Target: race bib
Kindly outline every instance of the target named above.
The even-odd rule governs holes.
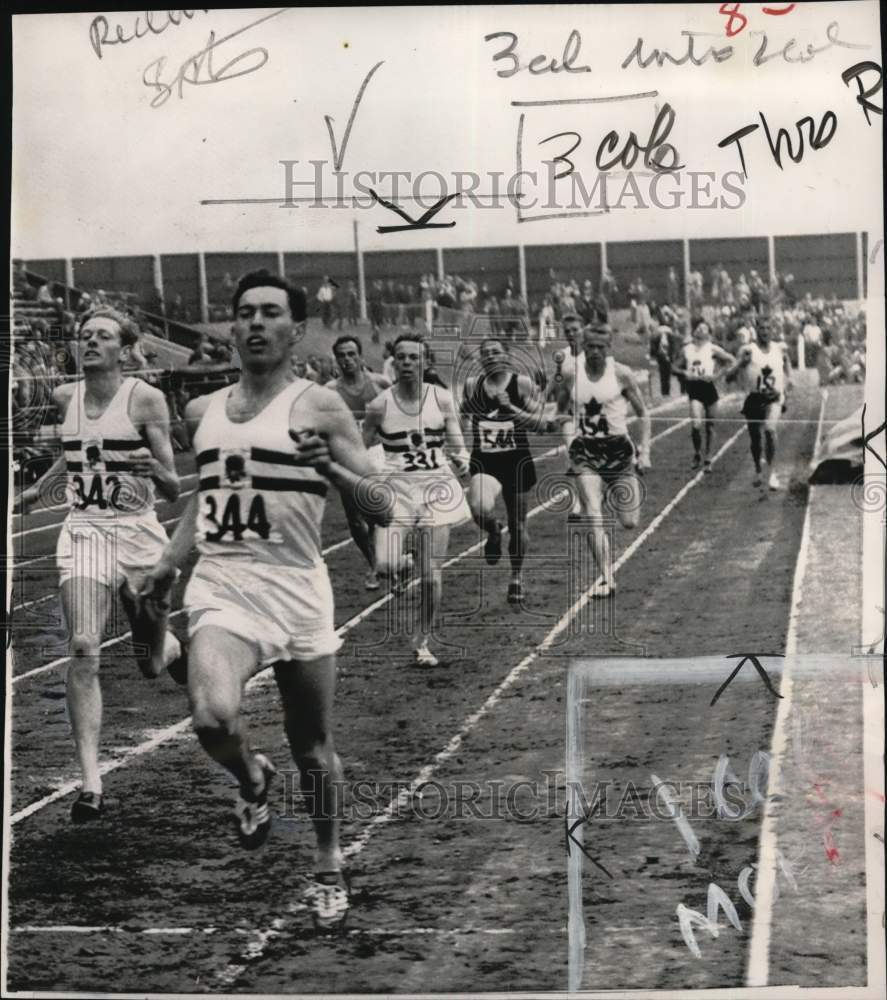
[[[227,490],[201,492],[197,526],[199,537],[205,541],[223,544],[260,540],[271,544],[282,544],[283,538],[279,531],[275,531],[268,518],[264,495],[250,490],[241,491]]]
[[[512,451],[516,449],[515,438],[515,429],[513,421],[491,421],[479,420],[477,425],[481,451],[487,453],[493,452],[498,453]]]

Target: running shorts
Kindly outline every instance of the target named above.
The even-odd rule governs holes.
[[[718,402],[719,396],[718,391],[714,383],[698,379],[686,379],[684,387],[689,399],[697,401],[707,408],[712,406]]]
[[[761,392],[751,392],[746,398],[741,411],[748,421],[762,421],[768,418],[777,416],[782,409],[782,399],[780,394],[776,392],[765,393]]]
[[[413,527],[432,527],[455,526],[471,519],[471,515],[461,483],[452,475],[433,475],[399,474],[395,472],[385,478],[383,486],[393,491],[395,501],[393,525]]]
[[[628,435],[609,435],[593,437],[576,437],[570,445],[568,453],[570,465],[569,474],[577,475],[585,471],[591,471],[604,478],[617,478],[633,471],[635,455],[634,443]]]
[[[133,593],[138,593],[146,575],[160,559],[169,539],[154,511],[127,516],[109,517],[104,524],[88,518],[82,513],[73,510],[63,522],[57,542],[56,559],[61,584],[71,579],[82,578],[93,580],[115,591],[125,582]]]
[[[248,561],[232,556],[221,557],[203,556],[198,560],[185,592],[183,602],[187,611],[189,637],[193,637],[200,628],[210,625],[218,627],[236,636],[254,648],[260,665],[265,666],[278,661],[297,660],[304,661],[335,653],[341,647],[341,640],[335,632],[333,594],[326,565],[322,562],[311,568],[284,566]]]
[[[501,484],[504,493],[520,494],[528,491],[538,482],[534,461],[530,452],[519,450],[501,454],[493,454],[476,451],[470,455],[470,475],[486,474],[494,478]]]

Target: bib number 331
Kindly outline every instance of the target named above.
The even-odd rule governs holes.
[[[242,494],[231,493],[219,514],[219,501],[213,494],[207,494],[203,499],[204,506],[203,515],[206,527],[205,540],[213,542],[229,541],[241,542],[248,531],[262,540],[269,540],[271,526],[267,518],[263,496],[257,493],[252,497],[244,520],[241,504]]]

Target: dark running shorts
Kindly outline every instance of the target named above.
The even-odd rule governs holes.
[[[696,379],[685,379],[685,390],[690,400],[694,400],[699,402],[706,408],[712,406],[718,402],[719,396],[716,386],[712,382]]]
[[[626,435],[615,435],[599,437],[576,437],[569,447],[570,473],[577,474],[584,469],[589,469],[604,478],[616,478],[633,471],[635,454],[635,449],[631,438]]]
[[[777,393],[770,393],[752,392],[747,397],[740,412],[750,421],[761,421],[766,418],[768,407],[779,402],[781,396]]]
[[[503,492],[524,493],[530,490],[537,482],[537,478],[534,461],[529,451],[515,451],[504,454],[486,454],[474,451],[470,457],[470,475],[485,474],[494,478],[501,484]]]

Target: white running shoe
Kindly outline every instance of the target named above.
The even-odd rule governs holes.
[[[380,583],[377,575],[374,570],[369,570],[365,578],[365,589],[368,591],[374,591],[380,589]]]
[[[437,666],[439,663],[438,659],[432,654],[426,643],[415,650],[415,665],[431,667]]]
[[[341,872],[316,873],[308,883],[303,895],[303,901],[309,907],[316,930],[328,931],[342,925],[347,915],[350,905],[347,886]]]
[[[615,593],[615,584],[604,580],[596,582],[592,588],[590,593],[591,599],[603,599],[608,598]]]
[[[772,472],[769,478],[768,486],[771,491],[776,491],[781,488],[781,484],[775,472]]]

